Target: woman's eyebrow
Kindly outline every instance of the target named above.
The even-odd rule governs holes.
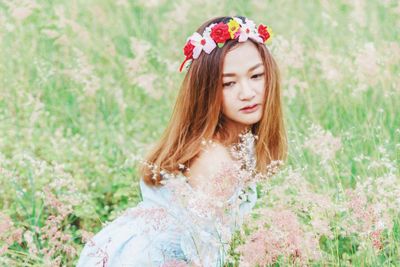
[[[250,72],[260,66],[264,64],[261,63],[259,63],[253,66],[254,67],[249,68],[248,72]],[[236,76],[236,74],[232,73],[225,73],[224,72],[223,77],[229,77]]]

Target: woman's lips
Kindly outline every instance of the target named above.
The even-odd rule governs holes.
[[[259,106],[258,104],[255,104],[249,107],[243,108],[239,111],[241,111],[245,113],[251,113],[257,110]]]

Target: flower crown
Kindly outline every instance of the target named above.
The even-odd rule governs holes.
[[[231,17],[227,23],[222,22],[209,25],[204,31],[202,35],[197,32],[195,32],[189,37],[183,50],[186,58],[182,63],[179,70],[181,72],[186,61],[198,58],[203,49],[208,55],[217,46],[221,49],[227,40],[234,39],[238,39],[238,42],[243,42],[250,38],[260,43],[264,43],[273,36],[272,29],[260,23],[257,28],[253,21],[246,18],[236,17]]]

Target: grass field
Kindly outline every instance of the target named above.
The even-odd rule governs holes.
[[[307,263],[314,266],[400,266],[400,26],[400,2],[393,0],[294,1],[226,1],[116,0],[56,1],[0,0],[0,266],[74,266],[83,246],[82,235],[99,231],[104,222],[112,220],[127,208],[135,206],[140,200],[136,162],[159,137],[167,124],[183,74],[177,71],[183,58],[182,50],[187,37],[205,20],[218,15],[242,15],[271,27],[275,35],[269,47],[279,64],[282,74],[284,114],[289,138],[289,157],[286,170],[272,179],[264,198],[266,206],[279,202],[303,219],[299,211],[307,205],[304,227],[312,232],[319,228],[311,222],[314,217],[329,223],[319,233],[317,248],[324,255]],[[306,196],[330,196],[331,206],[322,208],[312,201],[307,202]],[[275,266],[286,266],[288,259],[283,252]],[[307,189],[299,190],[303,184]]]

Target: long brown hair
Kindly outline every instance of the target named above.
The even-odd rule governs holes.
[[[224,125],[224,117],[221,112],[222,102],[222,77],[223,61],[228,51],[239,43],[236,39],[226,41],[224,47],[215,49],[209,54],[203,53],[191,63],[181,85],[170,121],[159,141],[148,154],[145,161],[151,163],[159,169],[176,174],[180,172],[179,164],[189,167],[201,150],[201,140],[217,140],[224,144],[229,144],[238,140],[238,136],[232,136],[232,133],[226,131]],[[256,143],[257,170],[264,173],[269,163],[273,160],[285,160],[287,156],[287,138],[283,118],[280,93],[280,74],[277,64],[265,45],[256,42],[248,38],[257,48],[263,61],[266,72],[265,77],[266,84],[265,93],[266,97],[262,119],[251,127],[252,133],[258,136]],[[147,185],[160,185],[161,175],[153,170],[148,165],[142,164],[139,171],[142,178]],[[226,22],[232,17],[216,17],[204,23],[196,30],[201,35],[206,27],[213,23]]]

